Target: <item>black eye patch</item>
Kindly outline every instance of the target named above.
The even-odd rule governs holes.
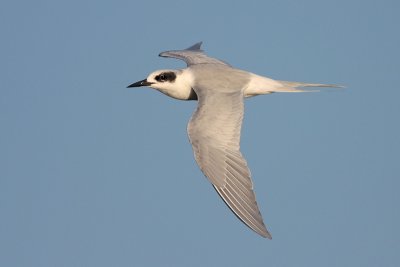
[[[160,74],[155,77],[155,80],[159,82],[163,82],[167,81],[172,82],[176,79],[176,74],[173,72],[165,72]]]

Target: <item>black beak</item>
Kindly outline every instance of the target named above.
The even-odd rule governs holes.
[[[146,79],[139,81],[132,84],[126,87],[128,88],[135,87],[149,86],[153,83],[147,81],[147,79]]]

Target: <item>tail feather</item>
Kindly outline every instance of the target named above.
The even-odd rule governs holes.
[[[254,74],[252,74],[251,78],[249,83],[245,89],[244,94],[245,97],[250,97],[258,95],[268,94],[278,92],[285,92],[289,93],[302,92],[318,92],[318,90],[312,89],[301,89],[304,87],[318,87],[339,88],[343,88],[343,86],[329,84],[307,83],[299,82],[283,81],[275,80],[265,77]]]
[[[281,92],[317,92],[320,90],[306,90],[298,89],[296,88],[309,87],[316,87],[335,88],[344,88],[343,86],[331,84],[327,84],[309,83],[298,82],[284,81],[277,81],[282,84],[282,88],[280,88],[276,91]]]

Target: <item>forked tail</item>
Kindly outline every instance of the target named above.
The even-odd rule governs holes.
[[[330,84],[306,83],[299,82],[283,81],[275,80],[265,77],[254,74],[251,74],[250,82],[247,86],[244,91],[244,97],[250,97],[258,95],[268,94],[278,92],[286,92],[290,93],[297,92],[318,92],[318,90],[305,90],[300,88],[305,87],[320,87],[339,88],[343,88],[342,86]]]
[[[278,81],[282,86],[275,89],[274,92],[317,92],[320,90],[307,90],[299,89],[297,88],[310,87],[316,87],[335,88],[344,88],[343,86],[331,84],[327,84],[309,83],[298,82],[284,81]]]

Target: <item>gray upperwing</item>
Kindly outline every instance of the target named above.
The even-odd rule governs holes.
[[[199,100],[198,106],[189,123],[187,128],[190,141],[193,148],[195,159],[202,171],[212,184],[222,199],[238,218],[246,225],[257,233],[264,237],[272,238],[265,226],[257,204],[250,172],[246,161],[240,151],[240,133],[244,110],[243,95],[243,91],[233,90],[226,92],[227,89],[223,90],[211,90],[204,85],[194,88]]]
[[[207,56],[201,49],[202,42],[199,42],[186,49],[182,50],[174,50],[162,52],[158,55],[161,57],[165,57],[176,58],[185,61],[188,66],[198,64],[221,64],[229,66],[228,64],[220,60]]]

